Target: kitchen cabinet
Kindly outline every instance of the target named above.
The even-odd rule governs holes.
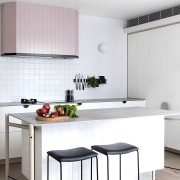
[[[10,140],[10,158],[14,158],[21,157],[21,138],[22,136],[21,131],[17,131],[15,132],[10,132],[10,136],[9,134]],[[1,144],[0,149],[0,160],[5,159],[5,133],[0,133],[0,140]]]
[[[58,57],[71,58],[78,57],[78,12],[74,9],[59,7],[37,4],[21,2],[10,2],[2,4],[2,49],[1,54],[4,55],[36,56],[49,57]]]
[[[180,72],[178,67],[180,66],[180,56],[179,52],[180,40],[179,42],[180,36],[179,32],[180,30],[180,23],[168,26],[137,33],[131,34],[128,35],[128,96],[133,97],[145,98],[147,107],[160,108],[162,102],[166,101],[169,105],[172,110],[180,110],[180,92],[180,85],[179,80]]]
[[[118,108],[133,107],[145,107],[145,100],[141,100],[137,101],[128,101],[114,102],[104,102],[103,101],[102,106],[103,110],[105,108]]]
[[[102,107],[102,103],[100,102],[96,102],[98,103],[83,103],[79,106],[77,107],[79,111],[80,110],[91,109],[101,109]]]
[[[79,107],[78,105],[78,110],[92,109],[96,109],[113,108],[117,108],[121,107],[119,108],[128,107],[145,107],[145,100],[141,99],[131,99],[133,98],[122,99],[118,98],[120,99],[113,99],[107,100],[109,99],[99,101],[97,102],[82,102],[82,103]]]
[[[170,150],[174,150],[179,152],[180,150],[179,135],[180,137],[180,115],[173,115],[175,116],[170,116],[166,117],[165,126],[165,147],[169,149]]]

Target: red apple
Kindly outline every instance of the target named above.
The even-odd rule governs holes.
[[[50,109],[50,105],[47,103],[43,105],[43,109],[44,107],[49,113]]]
[[[36,112],[39,116],[43,116],[47,113],[47,109],[43,108],[39,108],[41,109],[36,110]]]
[[[57,110],[56,112],[52,112],[50,115],[50,117],[55,118],[53,117],[57,117],[59,113],[58,112]]]

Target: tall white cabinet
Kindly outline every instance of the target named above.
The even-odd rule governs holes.
[[[173,25],[146,31],[128,35],[128,96],[133,97],[146,98],[146,105],[150,107],[160,107],[161,103],[165,101],[169,103],[170,107],[175,110],[180,110],[180,77],[180,69],[179,71],[180,63],[180,55],[179,51],[180,45],[180,24]]]
[[[173,110],[180,111],[180,23],[175,24],[139,32],[128,35],[128,96],[142,98],[146,99],[146,107],[161,108],[161,103],[166,102],[168,103],[170,109]],[[168,138],[174,136],[174,132],[180,131],[169,127],[166,121],[166,137]],[[173,127],[179,128],[180,119],[179,121],[173,122],[174,123]]]

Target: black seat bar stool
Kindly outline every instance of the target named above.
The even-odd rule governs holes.
[[[109,180],[109,155],[119,155],[119,167],[120,165],[119,179],[121,180],[121,155],[124,154],[130,153],[136,151],[137,153],[137,160],[138,176],[138,180],[140,180],[139,165],[139,148],[130,144],[125,143],[121,142],[118,143],[105,145],[95,145],[91,146],[92,150],[94,150],[107,156],[107,180]]]
[[[62,162],[70,162],[81,161],[81,180],[84,178],[82,178],[83,174],[83,160],[91,159],[91,180],[92,180],[92,158],[96,157],[96,166],[97,180],[98,180],[98,157],[97,159],[98,154],[96,152],[92,151],[91,150],[84,147],[77,147],[77,148],[62,150],[56,150],[48,151],[47,154],[47,180],[49,180],[49,156],[50,156],[56,160],[60,163],[60,180],[62,180]]]

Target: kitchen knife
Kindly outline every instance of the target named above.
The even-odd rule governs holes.
[[[76,90],[78,90],[78,75],[76,73],[75,78],[75,82]]]
[[[82,74],[81,78],[82,82],[82,90],[84,90],[85,86],[84,80],[84,76]]]
[[[79,72],[78,77],[78,86],[79,88],[77,89],[81,90],[81,74]]]

